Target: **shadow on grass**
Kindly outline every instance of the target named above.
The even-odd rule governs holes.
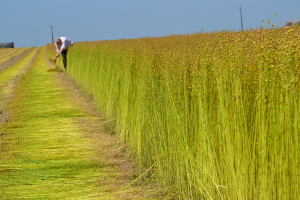
[[[49,69],[48,68],[47,72],[63,72],[63,70],[62,70],[57,67]]]

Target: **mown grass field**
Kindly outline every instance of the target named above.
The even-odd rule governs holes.
[[[6,61],[13,58],[14,57],[19,55],[28,49],[30,48],[17,48],[15,49],[1,50],[0,53],[0,64],[1,64]]]
[[[8,68],[12,66],[16,63],[22,58],[28,54],[33,48],[15,48],[17,49],[12,48],[10,49],[0,49],[0,71],[2,71],[4,69]]]
[[[7,70],[3,70],[2,72],[0,67],[1,74],[0,72],[0,114],[4,114],[3,111],[5,102],[8,101],[8,100],[11,95],[8,94],[12,93],[12,91],[16,83],[15,83],[21,76],[25,74],[26,70],[30,65],[31,64],[36,52],[36,49],[32,49],[27,51],[29,51],[29,53],[22,60],[17,63],[12,67],[5,67],[3,68]],[[2,123],[2,120],[0,120],[0,123]],[[25,49],[26,48],[22,49],[25,50]]]
[[[241,32],[233,32],[225,31],[213,33],[202,33],[154,38],[75,43],[68,51],[68,75],[81,87],[96,100],[98,110],[111,121],[109,125],[113,134],[117,134],[121,143],[126,147],[126,151],[135,161],[141,172],[154,165],[155,169],[152,174],[169,192],[169,197],[176,199],[299,199],[300,185],[299,111],[300,101],[299,97],[300,61],[300,27],[289,27],[287,28],[253,30]],[[55,56],[54,44],[46,44],[49,57]]]

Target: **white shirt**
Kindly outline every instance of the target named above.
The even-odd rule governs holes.
[[[72,42],[69,38],[65,37],[59,37],[62,43],[62,45],[58,45],[55,43],[56,48],[56,52],[59,52],[61,48],[62,49],[65,50],[69,48],[69,47],[73,45],[73,40]]]

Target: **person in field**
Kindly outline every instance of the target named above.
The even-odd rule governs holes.
[[[55,39],[55,43],[57,55],[55,56],[56,62],[58,59],[60,54],[62,54],[63,60],[63,62],[65,70],[67,69],[67,51],[69,47],[73,46],[73,41],[66,37],[59,37]]]

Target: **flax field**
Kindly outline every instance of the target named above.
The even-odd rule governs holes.
[[[68,51],[68,68],[66,73],[82,88],[95,99],[97,108],[107,121],[108,133],[117,134],[127,153],[134,161],[141,174],[147,169],[151,168],[147,176],[158,183],[167,191],[166,198],[177,199],[300,199],[300,193],[300,98],[300,26],[283,28],[269,29],[264,28],[240,32],[226,31],[207,33],[203,32],[192,34],[161,37],[88,42],[77,42]],[[55,54],[54,44],[47,44],[47,55],[52,58]],[[62,57],[58,63],[62,68]]]

